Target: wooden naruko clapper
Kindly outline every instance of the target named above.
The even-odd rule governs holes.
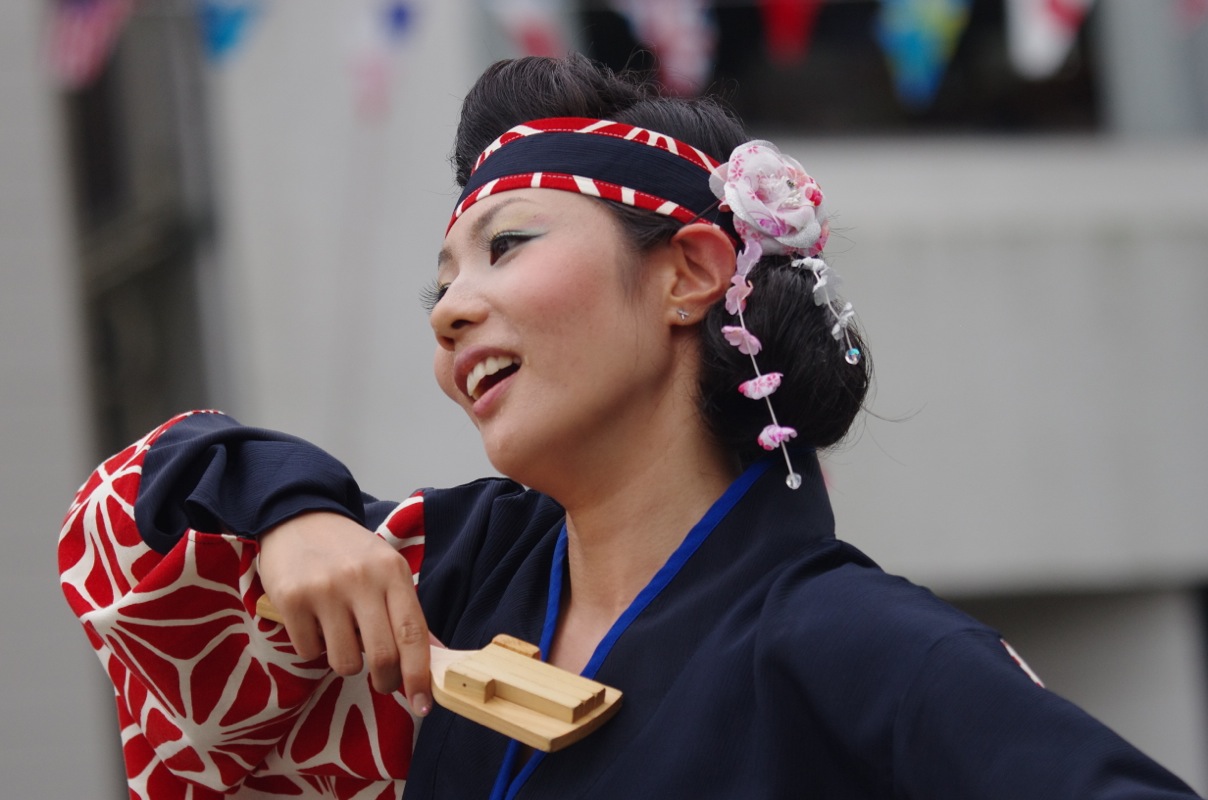
[[[553,752],[577,741],[599,727],[619,710],[622,693],[616,689],[543,662],[536,646],[508,635],[499,635],[482,650],[453,650],[432,646],[430,650],[430,666],[434,699],[448,710],[542,751]],[[283,618],[265,595],[257,602],[257,614],[266,619],[282,622]]]

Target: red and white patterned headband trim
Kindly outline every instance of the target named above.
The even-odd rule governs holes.
[[[699,149],[660,133],[639,127],[606,120],[584,118],[564,117],[536,120],[518,125],[501,135],[479,155],[474,167],[474,172],[493,154],[505,145],[522,137],[552,132],[590,134],[607,136],[657,147],[694,163],[710,174],[720,163]]]

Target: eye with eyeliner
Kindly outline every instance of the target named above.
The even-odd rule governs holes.
[[[542,232],[533,230],[505,229],[484,237],[481,247],[488,253],[490,265],[494,265],[507,255],[518,245],[540,236]],[[429,314],[446,294],[452,282],[437,279],[421,290],[421,304]]]
[[[534,231],[518,230],[509,229],[500,231],[491,235],[487,243],[487,249],[490,255],[490,263],[495,264],[516,246],[537,237],[538,233]]]

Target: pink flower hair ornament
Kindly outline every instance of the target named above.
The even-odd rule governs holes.
[[[751,359],[756,377],[741,384],[738,391],[750,398],[766,402],[772,423],[764,428],[757,441],[765,450],[781,449],[788,468],[787,485],[794,490],[802,484],[801,476],[794,471],[785,442],[797,436],[797,430],[779,424],[769,396],[780,386],[781,373],[762,373],[755,358],[762,346],[758,338],[747,328],[743,314],[753,287],[748,275],[764,254],[795,256],[791,266],[812,271],[814,277],[813,298],[816,305],[825,305],[833,320],[832,336],[843,345],[846,362],[858,365],[862,354],[853,344],[847,329],[854,312],[850,303],[843,303],[838,295],[839,278],[820,257],[829,236],[829,224],[822,191],[800,163],[767,141],[755,140],[734,148],[729,161],[713,169],[708,183],[722,210],[732,212],[734,228],[744,244],[736,259],[736,271],[724,301],[728,312],[737,317],[738,324],[721,328],[726,340]]]

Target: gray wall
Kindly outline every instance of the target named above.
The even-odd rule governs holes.
[[[94,655],[59,591],[54,565],[57,530],[74,491],[90,469],[91,435],[86,423],[87,387],[80,350],[79,319],[59,109],[40,52],[42,2],[0,2],[0,248],[0,505],[4,510],[5,557],[0,562],[0,611],[4,644],[0,651],[0,792],[6,797],[120,797],[120,753],[111,691]]]
[[[834,497],[845,536],[871,550],[896,569],[950,591],[989,592],[1199,581],[1208,573],[1208,495],[1199,484],[1208,472],[1208,420],[1202,412],[1208,385],[1208,141],[1071,140],[964,140],[792,145],[825,187],[843,232],[828,251],[871,338],[877,385],[866,427],[830,460]]]
[[[322,0],[301,0],[274,6],[272,20],[257,30],[255,43],[233,63],[215,72],[212,86],[218,225],[221,234],[222,338],[227,344],[226,385],[218,390],[220,405],[247,421],[300,432],[356,464],[363,485],[378,496],[398,496],[421,486],[447,484],[488,469],[476,438],[460,411],[441,399],[430,371],[434,340],[419,303],[420,291],[434,279],[437,253],[455,196],[447,160],[461,97],[480,67],[474,51],[477,8],[468,2],[427,4],[417,23],[421,28],[398,53],[391,117],[377,124],[358,118],[350,102],[349,48],[346,39],[329,33],[348,26],[348,10]]]

